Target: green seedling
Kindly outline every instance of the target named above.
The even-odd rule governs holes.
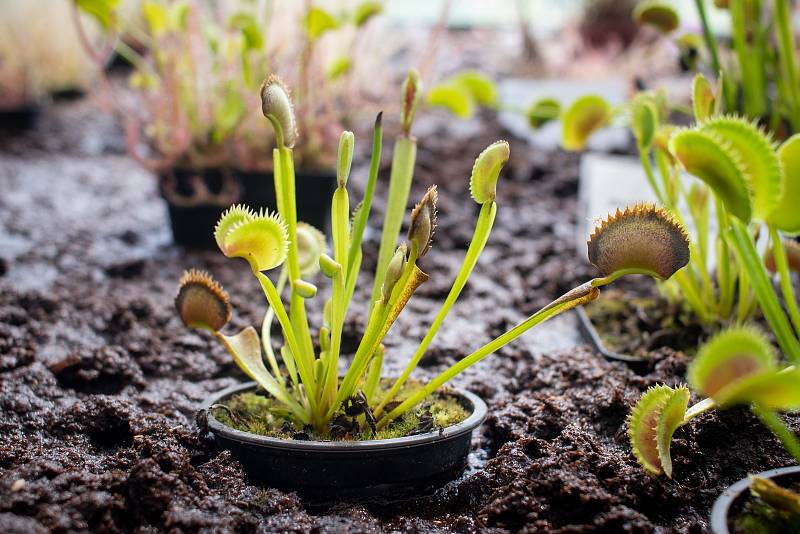
[[[365,196],[351,220],[348,182],[354,146],[354,134],[345,131],[340,137],[337,169],[338,185],[331,204],[333,254],[329,256],[319,235],[296,220],[291,139],[297,139],[288,92],[276,77],[270,77],[262,88],[263,112],[275,129],[275,183],[278,213],[257,212],[242,206],[233,206],[220,219],[214,235],[224,256],[244,259],[261,286],[269,306],[263,321],[261,339],[251,326],[232,336],[221,333],[230,317],[229,297],[207,274],[190,271],[182,278],[175,306],[186,325],[211,332],[224,344],[242,370],[272,396],[288,419],[299,429],[309,424],[320,435],[326,435],[336,417],[358,405],[365,424],[378,434],[462,371],[502,348],[535,326],[567,310],[596,298],[600,288],[625,275],[642,274],[666,280],[685,266],[689,259],[688,242],[683,228],[664,211],[649,205],[637,205],[618,212],[600,223],[588,240],[589,257],[603,275],[574,288],[508,331],[460,360],[398,403],[396,399],[456,303],[487,242],[497,211],[497,185],[503,167],[510,157],[509,145],[501,140],[489,146],[476,158],[469,182],[470,194],[480,208],[471,243],[451,289],[425,336],[400,376],[384,389],[379,387],[384,357],[383,340],[417,288],[429,278],[417,263],[430,252],[436,227],[438,190],[432,185],[412,210],[405,243],[396,244],[411,177],[416,144],[410,134],[421,82],[413,71],[402,88],[401,133],[395,147],[381,249],[390,251],[376,266],[376,283],[365,329],[351,361],[340,375],[343,327],[360,269],[363,227],[371,205],[380,154],[382,131],[379,119],[374,133],[372,161]],[[305,301],[318,297],[317,287],[308,280],[313,274],[315,260],[324,276],[331,280],[332,290],[313,344],[312,330],[305,311]],[[272,346],[271,324],[276,320],[282,334],[281,367]],[[266,273],[280,267],[277,286]],[[282,299],[283,289],[288,287],[288,310]],[[262,345],[269,367],[263,362]]]
[[[797,410],[800,406],[800,371],[793,366],[782,367],[778,364],[774,350],[764,335],[754,327],[738,326],[723,331],[703,345],[688,369],[688,385],[706,398],[689,407],[689,389],[684,386],[675,388],[664,385],[653,387],[643,394],[632,411],[628,423],[628,434],[635,457],[645,470],[654,475],[665,475],[671,478],[673,473],[670,446],[673,433],[679,428],[706,411],[743,405],[748,406],[759,418],[782,442],[788,451],[796,460],[800,461],[800,442],[779,416],[778,412]]]

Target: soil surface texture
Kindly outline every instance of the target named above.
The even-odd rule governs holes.
[[[490,417],[476,434],[468,470],[457,480],[413,502],[347,503],[318,507],[291,493],[251,484],[242,468],[227,452],[219,451],[195,423],[196,408],[210,393],[246,379],[221,346],[206,335],[184,329],[171,304],[181,272],[188,267],[208,268],[231,293],[235,312],[230,331],[259,321],[266,304],[245,263],[226,259],[217,251],[195,252],[171,246],[166,210],[153,178],[123,154],[122,134],[86,100],[58,103],[46,110],[36,131],[0,141],[0,508],[0,532],[474,532],[705,532],[711,503],[726,486],[747,474],[792,463],[779,444],[745,409],[705,415],[677,431],[673,445],[674,479],[647,476],[633,459],[626,435],[626,415],[640,394],[655,383],[679,384],[685,375],[687,357],[664,348],[656,352],[643,374],[603,360],[582,343],[571,313],[539,327],[454,380],[488,402]],[[498,185],[498,215],[492,237],[467,287],[415,375],[419,378],[432,376],[595,272],[575,254],[577,156],[558,153],[545,155],[511,139],[512,164]],[[506,134],[490,122],[479,127],[422,109],[415,130],[421,146],[412,197],[415,202],[432,182],[440,185],[439,222],[433,249],[421,264],[432,279],[422,286],[386,340],[388,373],[400,371],[425,332],[452,283],[471,236],[478,211],[466,187],[473,159],[486,145]],[[353,351],[363,327],[379,233],[372,225],[365,241],[364,274],[345,328],[344,350]],[[383,169],[370,224],[380,222],[388,172]],[[355,166],[352,197],[359,199],[367,169]],[[318,319],[328,287],[319,279],[322,290],[309,315]],[[391,161],[392,124],[388,124],[384,163]],[[357,143],[369,143],[370,129],[357,130]],[[788,419],[796,432],[800,419]]]

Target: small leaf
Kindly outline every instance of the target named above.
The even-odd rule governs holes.
[[[355,9],[353,15],[353,23],[358,27],[362,27],[373,17],[379,14],[383,11],[383,6],[380,2],[372,0],[367,0],[360,3]]]
[[[638,204],[609,216],[596,226],[587,243],[589,259],[606,277],[620,271],[631,270],[666,280],[689,262],[689,242],[685,230],[669,215],[662,209],[650,204]]]
[[[743,378],[775,368],[775,356],[772,347],[760,331],[752,327],[732,327],[717,334],[703,345],[688,369],[688,379],[691,386],[706,396],[712,397],[725,387]]]
[[[244,39],[245,49],[250,50],[261,49],[264,45],[264,37],[259,28],[258,22],[252,13],[244,12],[237,12],[229,20],[229,26],[240,31]]]
[[[726,144],[710,134],[696,130],[683,130],[673,134],[670,140],[670,151],[689,173],[703,180],[723,202],[728,211],[744,222],[749,222],[752,214],[751,202],[743,167],[738,161],[736,154]]]
[[[695,75],[692,84],[692,107],[696,122],[702,122],[710,117],[714,114],[715,106],[715,96],[714,91],[707,79],[700,73]]]
[[[155,36],[159,36],[168,30],[169,20],[167,10],[165,6],[152,0],[148,0],[143,2],[141,6],[143,15],[148,26],[149,31]]]
[[[228,295],[216,281],[215,282],[207,272],[193,269],[183,273],[179,283],[179,289],[174,301],[178,313],[185,325],[191,328],[201,328],[216,332],[223,328],[231,318],[231,307]]]
[[[497,88],[493,80],[479,71],[468,70],[458,73],[453,79],[453,81],[464,88],[470,95],[473,101],[485,107],[491,107],[495,105],[497,101]]]
[[[327,75],[330,80],[336,80],[348,73],[351,69],[352,65],[352,59],[348,56],[340,56],[331,62],[328,68]]]
[[[611,107],[602,97],[595,95],[585,95],[574,101],[565,112],[562,118],[563,127],[562,136],[562,146],[567,150],[583,150],[589,138],[594,132],[608,124],[611,116]]]
[[[736,160],[744,171],[744,177],[751,193],[753,217],[763,221],[778,205],[783,187],[783,176],[778,157],[775,152],[771,138],[755,125],[743,119],[734,117],[712,117],[699,126],[701,131],[714,135],[718,139],[727,144],[736,155]]]
[[[685,408],[688,404],[689,392],[685,387],[674,389],[664,385],[660,385],[648,389],[640,398],[630,415],[628,421],[628,435],[634,455],[641,466],[650,474],[659,475],[666,472],[661,457],[667,457],[669,473],[671,477],[671,460],[669,456],[669,443],[674,432],[682,423],[683,415],[681,407],[685,414]]]
[[[172,32],[178,33],[186,31],[188,18],[190,7],[187,1],[183,0],[172,4],[169,8],[167,25],[168,23],[168,29]]]
[[[382,299],[384,303],[388,302],[394,287],[402,275],[406,265],[406,260],[407,248],[404,242],[396,250],[388,264],[382,287]]]
[[[293,107],[288,91],[280,79],[273,73],[261,86],[262,112],[271,122],[278,138],[278,143],[290,148],[294,148],[298,135]]]
[[[453,115],[462,118],[470,118],[474,113],[474,108],[471,94],[463,87],[457,84],[450,82],[434,86],[430,89],[427,95],[427,104],[434,106],[446,107]]]
[[[793,234],[800,234],[800,207],[798,207],[798,199],[800,199],[800,134],[796,134],[783,143],[778,152],[778,156],[782,167],[784,176],[783,189],[779,202],[768,218],[773,225],[782,231]]]
[[[423,257],[430,249],[432,245],[432,240],[436,227],[436,203],[438,199],[438,194],[436,185],[432,185],[427,190],[425,194],[418,204],[412,209],[408,234],[408,240],[417,251],[418,257]]]
[[[214,133],[215,141],[219,142],[235,128],[243,117],[246,111],[246,105],[238,93],[230,86],[218,107],[214,108],[215,125],[215,129]]]
[[[110,29],[116,22],[116,9],[120,0],[75,0],[76,6],[82,11],[89,15],[97,21],[103,29]]]
[[[484,204],[495,199],[497,182],[499,178],[499,174],[503,167],[510,157],[510,148],[508,142],[504,141],[496,141],[483,150],[476,159],[473,166],[470,181],[470,193],[473,199],[479,204]]]
[[[298,222],[296,229],[296,236],[298,252],[298,261],[301,275],[308,277],[312,276],[318,272],[320,268],[320,259],[327,249],[325,237],[316,227],[304,222]]]
[[[285,223],[278,213],[271,214],[263,211],[255,215],[251,219],[240,222],[229,229],[222,237],[221,251],[228,257],[240,257],[246,259],[255,271],[266,271],[278,266],[286,259],[289,240]]]
[[[561,112],[560,102],[553,98],[543,98],[536,101],[526,110],[526,115],[530,128],[537,129],[549,122],[558,118]]]
[[[262,387],[274,397],[288,404],[292,403],[288,396],[284,394],[277,382],[265,367],[261,352],[261,345],[257,332],[252,326],[248,326],[237,334],[233,336],[218,334],[218,338],[222,341],[229,353],[233,356],[234,360],[241,370]]]
[[[292,288],[294,292],[301,297],[305,299],[310,299],[315,297],[317,293],[317,286],[301,279],[297,279],[292,282]]]
[[[308,10],[304,19],[305,27],[307,34],[312,41],[317,39],[324,33],[330,30],[336,29],[339,25],[336,19],[329,13],[320,7],[314,6]]]
[[[402,85],[402,99],[401,122],[403,132],[406,136],[410,135],[411,127],[412,126],[416,110],[422,91],[422,82],[418,71],[412,68],[409,71],[405,80]]]
[[[346,186],[349,176],[352,163],[354,148],[354,134],[350,131],[343,131],[340,136],[338,148],[337,165],[336,170],[338,187],[343,188]]]
[[[669,3],[664,0],[641,0],[636,6],[633,13],[634,18],[639,25],[650,25],[654,27],[662,33],[667,34],[675,30],[680,25],[680,20],[677,12]]]
[[[640,94],[633,100],[631,108],[631,128],[637,141],[638,146],[642,148],[649,148],[653,141],[657,129],[659,125],[659,115],[655,104],[649,96],[645,94]]]

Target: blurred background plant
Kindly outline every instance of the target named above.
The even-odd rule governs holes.
[[[34,105],[51,94],[68,91],[84,91],[90,87],[97,74],[97,68],[84,52],[75,27],[67,22],[72,15],[69,2],[45,0],[4,0],[0,5],[0,109],[7,110]],[[101,38],[99,29],[92,21],[84,20],[87,40],[97,44]]]
[[[138,2],[144,24],[125,25],[118,0],[74,0],[77,8],[93,16],[105,29],[108,36],[114,40],[111,49],[91,48],[90,53],[100,65],[113,49],[135,67],[129,83],[139,98],[134,105],[112,95],[115,109],[125,120],[129,151],[148,168],[157,172],[172,168],[206,169],[228,166],[243,170],[271,170],[271,131],[250,112],[257,104],[258,87],[263,72],[279,71],[293,92],[299,126],[307,137],[297,158],[302,168],[331,168],[335,160],[336,136],[354,117],[344,110],[356,108],[345,104],[377,98],[383,88],[379,56],[373,50],[367,23],[383,9],[379,2],[321,2],[288,2],[229,0],[207,2],[200,0],[149,0]],[[142,44],[143,54],[128,44],[132,41]],[[144,154],[140,143],[142,136],[150,152]]]

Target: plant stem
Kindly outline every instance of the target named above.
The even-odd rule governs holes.
[[[731,82],[728,77],[723,75],[719,52],[715,37],[710,28],[707,17],[704,0],[695,0],[697,11],[702,25],[704,40],[711,54],[712,66],[717,76],[723,76],[723,91],[726,107],[729,112],[735,110],[735,96],[733,93],[733,88],[730,84]]]
[[[514,340],[533,327],[560,313],[595,299],[600,294],[597,285],[604,285],[619,276],[613,275],[604,279],[596,279],[569,292],[538,311],[516,326],[453,365],[431,381],[422,389],[407,399],[381,419],[378,424],[379,429],[385,427],[388,423],[413,407],[448,381],[469,367],[480,361]]]
[[[347,191],[344,185],[336,188],[333,198],[331,211],[335,261],[342,266],[333,280],[333,293],[331,305],[331,344],[326,364],[326,379],[321,397],[324,406],[334,402],[338,380],[338,363],[346,304],[345,299],[345,274],[348,268],[349,230],[349,199]]]
[[[747,17],[745,0],[730,0],[731,4],[729,9],[731,14],[732,24],[732,38],[734,47],[740,67],[741,83],[743,91],[743,103],[745,115],[752,118],[760,118],[764,112],[764,101],[762,96],[763,88],[759,82],[758,67],[755,61],[754,52],[747,44],[747,32],[746,25]]]
[[[715,408],[717,406],[715,402],[712,398],[707,398],[699,402],[688,408],[684,415],[683,420],[681,424],[686,424],[694,418],[705,412]]]
[[[488,239],[496,214],[496,204],[493,200],[482,205],[474,233],[460,270],[440,310],[414,355],[402,373],[374,411],[376,417],[380,415],[387,403],[391,401],[416,367],[426,351],[452,307],[462,291]]]
[[[358,275],[360,261],[357,262],[356,257],[360,250],[363,235],[370,212],[376,182],[381,160],[382,146],[382,112],[377,115],[374,129],[372,150],[369,173],[363,199],[357,215],[353,222],[352,232],[348,257],[348,262],[349,268],[347,274],[347,281],[349,285],[352,278]]]
[[[760,404],[754,404],[750,407],[753,412],[761,421],[782,443],[788,452],[794,457],[795,461],[800,462],[800,442],[795,434],[787,427],[785,422],[773,411]]]
[[[311,407],[312,417],[317,412],[316,408],[317,402],[316,396],[313,394],[316,390],[313,372],[313,366],[310,368],[306,366],[306,362],[301,358],[296,357],[300,352],[300,348],[291,322],[286,312],[277,290],[270,279],[263,273],[255,271],[253,272],[261,285],[268,302],[275,311],[278,320],[289,348],[296,360],[299,373],[307,394]]]
[[[731,225],[729,231],[730,241],[736,252],[742,269],[747,272],[749,282],[755,293],[762,310],[784,354],[794,363],[800,363],[800,344],[794,336],[786,316],[781,308],[774,290],[767,274],[766,269],[758,254],[752,239],[745,225],[735,217],[730,218]]]
[[[791,124],[795,132],[800,131],[800,88],[798,84],[797,69],[795,63],[795,50],[793,34],[790,26],[791,22],[790,0],[775,0],[775,18],[778,36],[778,49],[781,67],[783,71],[782,77],[785,81],[785,87],[787,88],[791,111],[789,118]]]
[[[775,227],[768,225],[770,237],[773,244],[772,249],[772,253],[774,256],[775,264],[780,276],[780,284],[785,305],[789,313],[790,318],[796,334],[800,337],[800,312],[791,279],[785,249],[782,240]]]
[[[370,308],[373,307],[380,293],[385,276],[386,269],[395,249],[403,218],[407,205],[416,157],[416,140],[410,136],[400,136],[395,143],[390,178],[390,185],[383,225],[382,235],[370,304]]]
[[[275,315],[274,310],[270,305],[263,318],[261,330],[261,340],[267,360],[274,374],[281,384],[285,384],[284,380],[277,362],[272,345],[271,338],[271,329]],[[288,278],[288,271],[284,267],[281,271],[276,288],[278,294],[281,294]]]

